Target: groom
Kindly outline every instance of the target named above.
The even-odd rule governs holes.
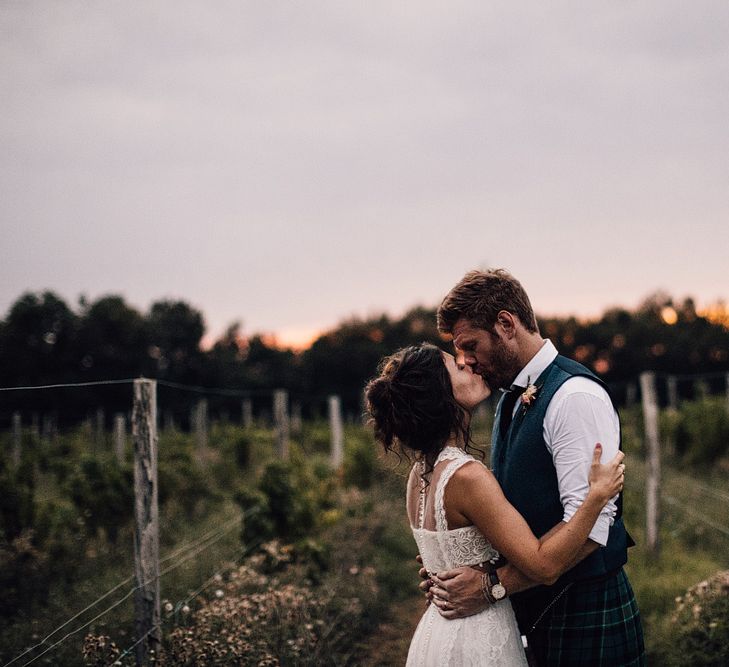
[[[504,390],[497,407],[492,438],[491,467],[508,500],[517,508],[538,538],[564,527],[586,496],[591,457],[597,442],[603,445],[604,460],[609,460],[620,446],[620,423],[604,383],[585,367],[558,354],[552,342],[541,338],[530,302],[520,283],[505,270],[471,271],[447,294],[438,311],[438,330],[452,335],[457,359],[481,375],[491,388]],[[622,494],[603,510],[589,537],[568,570],[557,581],[541,586],[507,563],[489,575],[467,567],[439,573],[431,589],[433,602],[445,618],[456,618],[473,614],[507,595],[512,601],[522,634],[526,636],[531,654],[539,665],[621,666],[645,664],[643,637],[639,613],[630,584],[622,568],[627,560],[627,548],[633,544],[622,523]]]

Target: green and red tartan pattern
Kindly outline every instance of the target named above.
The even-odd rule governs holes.
[[[638,608],[632,589],[623,569],[606,581],[576,583],[557,601],[527,638],[539,666],[547,667],[629,667],[641,667],[645,665],[645,653],[642,627]]]

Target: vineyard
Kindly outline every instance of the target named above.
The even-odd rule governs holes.
[[[162,643],[152,656],[156,664],[365,665],[402,664],[414,624],[424,604],[417,591],[416,549],[405,520],[403,492],[408,463],[380,457],[368,430],[355,422],[344,425],[342,465],[332,466],[332,429],[329,420],[305,420],[291,428],[286,461],[280,455],[277,429],[260,421],[244,426],[213,418],[201,451],[199,433],[164,427],[159,433],[160,581]],[[122,461],[116,448],[117,433],[96,431],[88,423],[48,436],[23,427],[20,460],[13,462],[17,432],[2,432],[2,516],[5,539],[1,553],[0,664],[132,665],[142,640],[135,625],[133,486],[131,442],[127,435]],[[644,615],[649,652],[659,664],[687,664],[686,645],[692,646],[691,664],[711,664],[729,645],[726,615],[706,618],[695,603],[684,610],[676,601],[688,588],[729,567],[729,493],[726,488],[729,423],[724,399],[707,397],[661,414],[661,436],[665,451],[661,490],[660,557],[645,547],[645,489],[643,420],[640,405],[622,411],[629,480],[625,505],[627,525],[639,545],[631,551],[628,570]],[[475,439],[488,455],[489,411],[484,409],[475,423]],[[710,467],[695,451],[712,446],[717,455]]]

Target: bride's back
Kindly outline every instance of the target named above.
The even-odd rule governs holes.
[[[471,525],[449,527],[445,502],[445,492],[448,482],[460,467],[474,461],[474,458],[459,448],[447,447],[440,454],[429,477],[429,484],[425,484],[421,478],[422,464],[416,463],[409,481],[407,496],[407,510],[414,536],[418,545],[425,568],[432,572],[461,566],[478,564],[498,558],[498,554],[477,528]]]

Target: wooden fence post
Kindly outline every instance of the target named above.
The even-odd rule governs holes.
[[[117,461],[120,466],[124,464],[125,459],[126,441],[126,423],[124,413],[117,413],[114,418],[114,451]]]
[[[626,407],[631,408],[636,402],[636,386],[634,382],[629,382],[626,389]]]
[[[105,421],[105,412],[102,407],[98,407],[95,416],[95,440],[97,451],[103,451],[104,447]]]
[[[328,397],[328,405],[331,443],[331,466],[337,469],[343,464],[343,428],[341,406],[341,402],[339,396],[333,395]]]
[[[52,414],[46,413],[43,415],[42,426],[42,437],[45,442],[49,442],[51,440],[53,428],[53,419]]]
[[[176,428],[173,411],[169,410],[164,411],[163,427],[165,431],[175,431]]]
[[[22,455],[22,421],[20,412],[17,411],[12,414],[13,436],[13,446],[12,459],[13,465],[16,469],[20,466]]]
[[[195,427],[197,450],[199,457],[203,458],[208,445],[208,400],[202,397],[197,404],[195,422]]]
[[[288,407],[288,391],[279,389],[274,391],[273,398],[273,404],[274,422],[276,437],[276,447],[278,456],[283,460],[288,460],[289,452],[289,437],[290,429]]]
[[[135,593],[135,622],[137,638],[146,637],[136,646],[136,665],[148,664],[152,655],[156,658],[161,640],[160,617],[159,534],[157,461],[158,457],[156,381],[143,379],[134,380],[134,393],[132,427],[134,446],[135,520],[135,570],[137,589]]]
[[[678,384],[676,376],[669,376],[667,380],[668,398],[669,408],[675,412],[678,408]]]
[[[40,439],[40,416],[38,412],[33,412],[31,416],[31,434],[34,443],[38,443]]]
[[[704,379],[697,379],[694,384],[695,397],[698,399],[704,399],[708,397],[710,393],[709,383]]]
[[[253,424],[253,419],[252,402],[250,398],[243,398],[241,406],[242,424],[245,429],[250,429]]]
[[[291,427],[292,433],[300,434],[302,430],[302,414],[301,403],[297,401],[292,403],[291,410]]]
[[[360,421],[363,426],[366,426],[368,422],[367,403],[366,392],[366,388],[363,388],[360,395]]]
[[[658,408],[655,381],[655,372],[643,372],[640,376],[646,443],[646,536],[649,551],[657,558],[660,552],[659,532],[660,514],[660,491],[661,469],[658,421]]]

